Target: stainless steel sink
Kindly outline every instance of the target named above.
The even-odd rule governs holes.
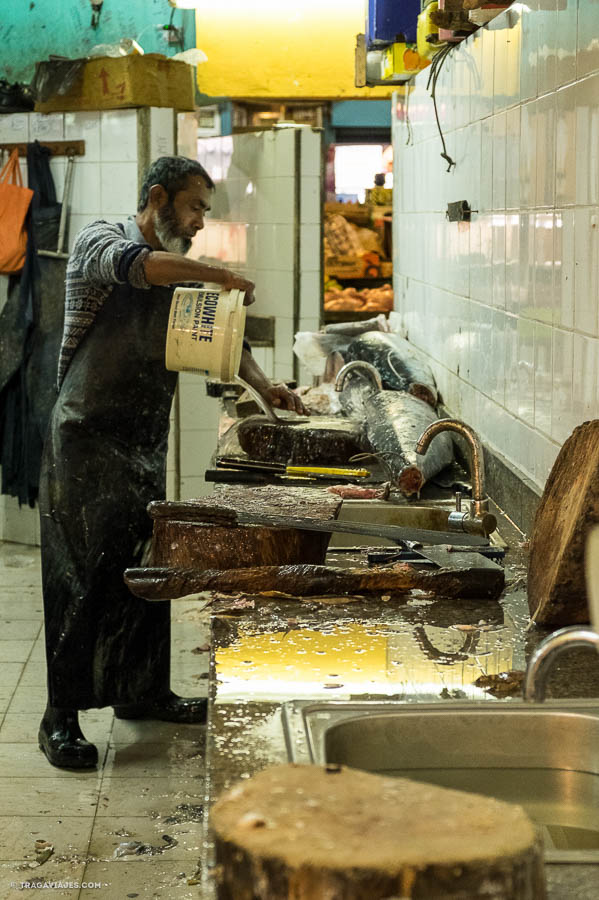
[[[536,704],[486,702],[417,704],[389,702],[328,702],[295,701],[284,705],[283,716],[289,759],[298,763],[339,763],[372,772],[403,777],[451,788],[474,792],[521,804],[541,829],[549,862],[599,862],[599,702],[577,701]]]
[[[338,521],[358,521],[365,524],[393,525],[437,531],[449,531],[448,515],[455,507],[455,500],[442,501],[434,506],[421,506],[400,504],[378,500],[344,500],[338,515]],[[329,548],[353,546],[359,543],[360,546],[397,546],[394,542],[388,539],[371,536],[357,536],[349,534],[334,533],[329,544]],[[456,533],[456,543],[459,543],[459,533]]]

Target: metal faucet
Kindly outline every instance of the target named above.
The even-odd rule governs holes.
[[[555,632],[540,644],[533,654],[527,667],[523,688],[523,699],[527,702],[543,702],[545,698],[546,681],[550,667],[556,657],[565,650],[573,647],[592,646],[599,652],[599,633],[590,628],[582,628],[574,626],[561,629]]]
[[[452,527],[469,533],[490,535],[496,528],[496,519],[489,511],[489,500],[484,491],[484,461],[481,443],[476,433],[471,427],[457,419],[443,418],[435,421],[429,425],[421,435],[416,445],[416,452],[421,455],[425,454],[433,438],[444,431],[454,431],[465,439],[470,449],[470,473],[472,484],[472,499],[469,513],[461,510],[461,495],[456,495],[456,510],[450,514],[448,524]]]
[[[373,384],[378,391],[382,391],[383,387],[381,377],[377,369],[371,364],[365,361],[360,360],[356,360],[344,364],[338,373],[335,382],[335,391],[341,392],[347,376],[350,372],[358,369],[368,375],[371,379]]]

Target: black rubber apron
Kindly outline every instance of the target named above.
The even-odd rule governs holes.
[[[151,534],[151,521],[145,509],[149,501],[165,497],[166,459],[170,409],[177,376],[164,368],[164,351],[172,288],[137,290],[127,285],[114,288],[70,363],[51,420],[45,446],[40,483],[41,547],[49,701],[55,707],[79,709],[131,703],[153,698],[169,689],[170,651],[170,602],[151,604],[133,596],[122,581],[125,568],[139,565],[144,545]]]

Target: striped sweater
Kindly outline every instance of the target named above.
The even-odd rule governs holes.
[[[144,261],[152,249],[143,236],[134,219],[130,218],[126,223],[111,224],[105,221],[96,221],[84,227],[78,234],[67,265],[64,328],[58,366],[58,387],[60,388],[70,363],[80,343],[93,324],[98,312],[116,285],[128,283],[134,288],[143,289],[151,288],[144,275]]]

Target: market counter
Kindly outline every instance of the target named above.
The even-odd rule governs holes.
[[[431,599],[417,592],[399,601],[335,598],[306,602],[281,597],[221,596],[213,603],[210,702],[207,745],[207,809],[226,788],[266,767],[288,761],[281,715],[282,703],[294,699],[332,700],[389,700],[450,704],[455,701],[484,701],[495,704],[519,702],[519,677],[532,651],[547,634],[543,629],[530,630],[525,588],[526,548],[519,533],[504,518],[498,527],[511,546],[506,567],[508,585],[499,601]],[[560,659],[548,681],[549,697],[599,697],[599,662],[587,650],[574,650]],[[554,900],[595,898],[599,869],[592,864],[547,864],[548,896]],[[204,896],[210,897],[213,887],[209,872],[211,844],[208,815],[204,864]],[[496,676],[504,672],[516,673],[506,681]]]

